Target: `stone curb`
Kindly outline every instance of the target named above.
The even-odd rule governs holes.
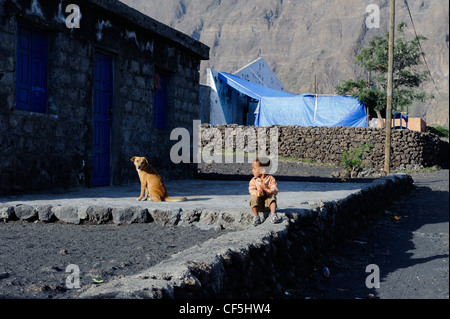
[[[314,209],[294,209],[282,215],[283,221],[277,225],[266,221],[259,226],[228,233],[178,253],[156,265],[136,275],[113,279],[102,285],[85,287],[80,290],[79,298],[152,298],[266,298],[278,291],[287,283],[293,280],[309,265],[313,264],[314,258],[320,250],[329,249],[334,240],[345,234],[347,229],[367,222],[367,218],[395,198],[411,190],[413,185],[411,176],[399,174],[377,180],[360,191],[338,201],[321,203]]]
[[[152,222],[164,226],[188,226],[193,225],[205,230],[212,229],[218,230],[226,228],[229,229],[242,229],[251,226],[252,219],[249,210],[222,211],[203,209],[171,209],[167,210],[157,209],[150,209],[138,206],[133,206],[121,208],[117,207],[112,208],[103,206],[79,206],[81,207],[57,205],[56,206],[48,205],[32,205],[22,204],[8,205],[0,204],[0,221],[16,221],[41,222],[46,223],[59,221],[68,224],[101,224],[112,223],[119,225],[138,223],[148,223]]]

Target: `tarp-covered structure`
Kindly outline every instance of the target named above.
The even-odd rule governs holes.
[[[366,127],[366,110],[364,105],[359,102],[356,98],[345,96],[319,96],[311,94],[305,94],[297,95],[272,89],[261,85],[249,82],[238,77],[224,72],[218,72],[218,76],[221,81],[241,93],[258,101],[258,105],[254,113],[255,117],[254,126],[283,125],[312,126],[341,126]]]

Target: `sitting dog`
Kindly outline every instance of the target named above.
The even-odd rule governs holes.
[[[188,199],[186,197],[174,198],[168,197],[167,192],[160,175],[158,173],[148,162],[148,160],[144,157],[138,157],[136,156],[130,159],[134,164],[138,173],[141,185],[141,190],[140,197],[136,200],[140,201],[143,200],[147,200],[148,196],[150,196],[152,201],[183,201]]]

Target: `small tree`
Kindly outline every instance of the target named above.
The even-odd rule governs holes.
[[[384,37],[376,36],[370,39],[368,47],[364,48],[359,45],[355,63],[371,75],[370,84],[368,80],[346,80],[336,87],[336,90],[339,95],[350,95],[358,98],[361,103],[368,107],[371,113],[375,112],[381,121],[381,110],[385,109],[387,102],[387,84],[389,33],[386,33]],[[419,34],[414,40],[406,40],[404,29],[407,25],[403,22],[397,26],[397,33],[395,37],[393,75],[393,83],[392,110],[401,112],[416,100],[424,102],[428,98],[433,98],[432,94],[428,96],[424,91],[418,90],[418,88],[423,82],[427,80],[429,75],[427,71],[422,72],[418,71],[417,66],[422,64],[420,45],[419,41],[423,41],[427,38]]]
[[[344,151],[341,158],[341,163],[344,168],[349,172],[351,177],[353,177],[354,173],[359,170],[364,168],[363,159],[364,161],[364,155],[369,152],[373,149],[373,145],[364,144],[360,146],[356,149],[352,149],[347,151]]]

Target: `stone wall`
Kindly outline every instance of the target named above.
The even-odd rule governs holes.
[[[372,180],[348,196],[332,201],[320,201],[306,208],[285,208],[278,211],[283,220],[280,224],[273,224],[267,221],[256,227],[252,226],[252,218],[248,210],[173,209],[165,210],[158,208],[149,209],[137,206],[129,207],[44,205],[0,203],[0,220],[13,221],[18,219],[31,222],[39,221],[44,223],[54,221],[73,224],[100,224],[112,222],[117,225],[136,223],[156,223],[160,225],[182,227],[196,226],[202,229],[230,230],[220,236],[197,245],[173,255],[160,263],[135,275],[115,278],[101,285],[85,286],[80,292],[80,298],[267,298],[282,293],[294,279],[302,278],[311,271],[323,255],[330,251],[344,239],[353,238],[361,231],[362,227],[376,220],[392,202],[411,191],[414,187],[412,178],[405,174],[397,174]]]
[[[245,222],[249,226],[242,230],[232,231],[176,254],[158,264],[135,275],[113,279],[105,284],[92,286],[79,294],[81,298],[269,298],[280,294],[295,281],[299,278],[304,278],[318,263],[317,261],[345,238],[352,238],[360,231],[361,227],[376,219],[393,200],[408,193],[413,187],[413,179],[405,174],[397,174],[375,180],[350,196],[336,201],[321,202],[313,208],[303,209],[284,209],[279,215],[284,217],[282,223],[276,224],[265,222],[256,227],[251,226],[251,219]],[[217,213],[216,218],[210,219],[202,216],[198,219],[207,226],[220,225],[227,218],[217,218],[221,215]],[[237,213],[221,213],[230,219],[238,217]],[[171,225],[171,219],[161,215]],[[228,224],[224,228],[232,226]]]
[[[192,265],[191,270],[201,283],[201,287],[191,292],[197,297],[216,296],[222,298],[267,298],[277,293],[282,293],[282,287],[289,287],[291,282],[295,281],[311,271],[322,254],[329,251],[345,238],[350,238],[364,225],[368,223],[394,199],[409,192],[412,188],[412,179],[407,175],[379,179],[360,192],[338,201],[322,203],[316,209],[294,211],[285,214],[289,219],[289,224],[283,231],[273,232],[262,239],[260,244],[251,245],[246,249],[236,251],[230,250],[223,256],[221,267],[199,267],[202,265]],[[210,276],[213,268],[220,269],[222,278],[220,286],[215,281],[207,285],[206,281],[219,276]]]
[[[353,149],[365,144],[372,145],[374,149],[370,152],[366,153],[364,162],[365,168],[383,169],[384,165],[385,137],[385,129],[346,127],[310,127],[288,126],[271,126],[264,128],[249,126],[225,125],[211,126],[207,124],[202,124],[202,133],[213,127],[221,131],[221,140],[215,139],[202,139],[202,146],[213,150],[216,143],[222,143],[222,149],[226,149],[226,144],[233,145],[233,149],[226,151],[246,150],[249,144],[251,149],[256,149],[259,130],[266,135],[266,150],[270,150],[269,138],[271,129],[276,129],[278,133],[278,155],[289,158],[308,159],[318,163],[331,163],[340,165],[343,152]],[[445,146],[436,135],[429,133],[422,133],[409,130],[398,130],[391,130],[391,168],[397,169],[412,169],[440,164],[440,154]],[[229,132],[239,130],[246,132],[255,132],[256,139],[252,137],[250,138],[238,139],[234,142],[225,139],[225,132],[227,128]],[[447,147],[444,151],[449,151]]]
[[[0,103],[0,191],[15,191],[90,186],[93,166],[93,141],[94,57],[96,52],[106,53],[113,58],[113,106],[110,119],[111,124],[110,184],[122,184],[137,180],[136,170],[130,160],[133,156],[147,156],[152,164],[165,177],[188,175],[192,171],[181,165],[176,166],[169,160],[170,148],[170,131],[176,127],[185,127],[192,131],[192,120],[197,119],[200,111],[199,100],[199,74],[200,60],[208,58],[209,48],[197,41],[136,11],[117,1],[107,0],[81,0],[77,2],[81,12],[80,28],[67,28],[65,19],[70,13],[65,13],[66,3],[58,0],[46,1],[26,1],[0,0]],[[46,113],[35,113],[16,109],[16,79],[18,23],[22,23],[45,33],[48,40],[48,72]],[[163,72],[168,75],[168,96],[165,129],[156,129],[154,125],[155,71]]]

